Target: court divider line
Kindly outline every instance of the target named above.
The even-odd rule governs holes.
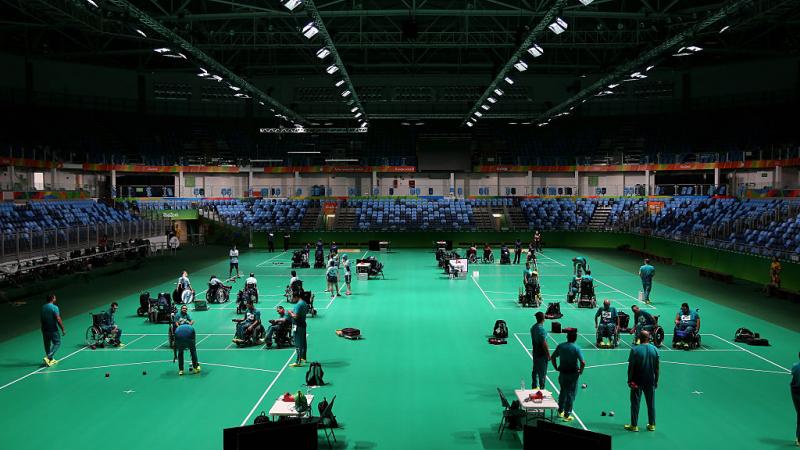
[[[577,420],[583,429],[588,431],[588,428],[577,414],[573,408],[572,414]],[[532,353],[527,349],[523,343],[516,334],[514,336],[522,347],[533,361]],[[560,391],[556,385],[552,381],[548,375],[546,378],[547,382],[552,386],[556,393],[560,395]]]
[[[282,368],[273,379],[254,405],[250,411],[241,423],[240,426],[246,425],[249,420],[268,393],[286,369],[291,361],[296,355],[296,351],[293,351],[289,358],[286,361]]]
[[[658,309],[653,304],[649,304],[618,289],[604,282],[603,282],[596,278],[594,278],[594,282],[595,281],[615,291],[644,305],[644,308],[651,309]]]
[[[258,368],[247,367],[224,364],[216,363],[211,363],[203,361],[201,365],[224,367],[237,369],[257,371],[273,373],[278,373],[278,370],[273,370]]]
[[[256,265],[256,268],[262,267],[262,265],[271,261],[272,261],[286,253],[288,252],[284,251],[275,256],[264,261]]]
[[[137,338],[132,341],[130,341],[124,346],[129,346],[135,342],[136,342],[142,339],[147,336],[141,335],[143,336],[141,336]]]
[[[713,365],[705,364],[690,363],[670,361],[661,361],[661,363],[699,367],[715,368],[722,369],[731,370],[748,371],[764,373],[770,373],[775,374],[788,375],[788,373],[784,372],[768,370],[755,369]]]
[[[754,356],[779,368],[788,373],[791,373],[791,370],[780,365],[766,358],[759,355],[736,344],[726,339],[720,337],[715,334],[710,334],[708,335],[713,336],[738,348],[741,350]]]
[[[0,386],[0,390],[4,389],[22,380],[31,376],[48,368],[47,366],[44,366],[12,381],[2,386]],[[79,349],[58,360],[58,361],[62,361],[67,359],[89,347],[84,346]]]
[[[540,255],[546,258],[562,267],[566,267],[566,265],[548,256],[543,252],[538,252],[538,255]]]
[[[122,367],[151,364],[158,363],[172,362],[172,360],[155,360],[153,361],[147,361],[127,363],[112,364],[93,366],[83,367],[64,369],[53,370],[45,372],[41,372],[37,374],[59,373],[77,371],[92,370],[106,368],[118,367]]]
[[[493,308],[493,309],[497,309],[497,306],[492,301],[476,280],[474,276],[470,277],[473,282],[479,289],[482,293],[485,298],[490,304]]]

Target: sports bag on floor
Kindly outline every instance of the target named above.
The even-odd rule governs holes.
[[[324,372],[319,362],[312,362],[310,365],[306,375],[306,384],[309,386],[320,386],[326,384],[323,380]]]
[[[508,337],[508,328],[506,322],[503,320],[496,320],[493,330],[493,336],[496,338],[504,339]]]

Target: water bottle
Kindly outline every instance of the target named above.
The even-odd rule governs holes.
[[[521,390],[524,391],[525,389],[525,384],[524,379],[525,378],[521,379]]]

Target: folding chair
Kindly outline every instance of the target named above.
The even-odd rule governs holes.
[[[333,448],[330,439],[333,436],[333,441],[337,442],[332,424],[335,422],[332,413],[332,408],[335,402],[336,397],[335,395],[318,417],[309,418],[309,423],[315,423],[318,429],[322,428],[325,434],[329,448]]]
[[[504,409],[502,418],[499,428],[498,426],[499,440],[502,440],[503,432],[508,426],[511,419],[520,418],[525,417],[526,412],[521,409],[512,409],[511,406],[502,391],[498,387],[497,389],[501,402]]]

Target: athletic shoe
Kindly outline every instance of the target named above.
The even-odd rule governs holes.
[[[189,370],[189,372],[195,374],[200,372],[201,371],[200,366],[195,367],[191,367]]]
[[[655,431],[656,428],[655,425],[649,424],[647,424],[647,431]]]
[[[570,422],[574,420],[574,417],[572,416],[566,416],[561,420],[564,422]]]
[[[272,346],[272,340],[268,339],[269,340],[266,340],[265,344],[267,348],[271,348]]]
[[[291,367],[301,367],[304,365],[300,362],[296,362],[289,365]]]
[[[233,338],[232,341],[234,343],[238,343],[236,344],[243,342],[243,340],[239,338]]]
[[[125,347],[127,345],[125,344],[120,342],[116,344],[115,347],[120,348],[120,349]]]
[[[638,432],[639,430],[638,426],[635,426],[627,424],[625,426],[624,424],[624,429],[628,431],[634,432]]]
[[[183,370],[179,370],[178,374],[179,376],[183,376],[184,375],[184,371]]]
[[[800,447],[800,439],[796,439],[796,446]]]
[[[559,417],[564,418],[565,416],[564,412],[563,411],[559,411],[558,414]]]
[[[55,359],[51,359],[50,362],[50,366],[55,365],[59,363],[59,361]]]
[[[51,361],[46,355],[43,359],[44,364],[49,367],[50,365],[51,367]]]

